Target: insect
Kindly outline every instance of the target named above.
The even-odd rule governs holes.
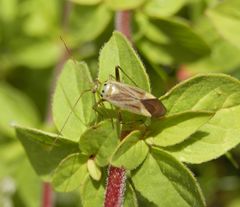
[[[105,82],[103,86],[103,90],[102,90],[100,95],[103,101],[106,101],[119,108],[130,112],[148,117],[152,117],[157,118],[162,117],[166,112],[166,110],[164,106],[161,101],[151,94],[139,88],[117,81],[110,80],[106,82]],[[120,66],[116,66],[115,71],[116,75],[116,79],[119,80],[119,70],[121,70]]]

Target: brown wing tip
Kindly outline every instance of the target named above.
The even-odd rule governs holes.
[[[157,118],[164,116],[166,113],[166,109],[165,107],[160,100],[156,99],[144,99],[142,100],[141,101],[141,102],[147,110],[151,115],[152,117]]]

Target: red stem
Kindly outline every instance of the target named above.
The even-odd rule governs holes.
[[[48,183],[44,183],[43,186],[43,194],[42,203],[42,207],[52,207],[53,205],[53,193],[51,187],[52,186]]]
[[[124,196],[125,184],[126,174],[126,170],[122,168],[112,167],[114,166],[109,166],[108,176],[107,185],[105,196],[104,207],[120,207],[122,204]]]
[[[123,168],[118,168],[110,165],[109,168],[107,182],[105,197],[104,203],[104,207],[121,207],[124,199],[125,184],[126,176],[126,170]],[[116,29],[122,33],[131,41],[131,12],[129,11],[121,11],[116,13],[115,21],[115,25]],[[120,138],[124,138],[126,134],[123,130]]]
[[[131,41],[132,32],[131,29],[131,12],[129,11],[119,11],[121,12],[117,12],[115,18],[115,26],[116,30],[117,30],[122,33]]]

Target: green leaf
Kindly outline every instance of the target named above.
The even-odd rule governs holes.
[[[240,49],[239,49],[230,43],[225,40],[220,40],[215,42],[216,44],[212,47],[212,51],[211,55],[203,58],[198,61],[189,64],[184,67],[189,70],[199,73],[206,72],[225,72],[229,73],[235,70],[240,64],[240,58],[239,60],[240,53]]]
[[[178,85],[162,98],[162,100],[167,109],[169,115],[189,110],[206,110],[210,112],[215,112],[215,115],[195,133],[189,138],[182,143],[171,147],[167,147],[166,150],[170,152],[181,161],[192,163],[200,163],[214,159],[222,155],[235,146],[240,143],[240,128],[238,124],[238,120],[240,115],[240,83],[238,80],[226,75],[214,74],[207,75],[200,75],[183,82]]]
[[[156,54],[154,59],[156,60],[157,52],[159,53],[160,63],[161,63],[161,55],[164,56],[161,64],[169,64],[191,62],[210,53],[210,49],[206,42],[191,28],[185,23],[176,19],[152,18],[149,19],[145,16],[140,13],[136,13],[136,19],[140,32],[147,38],[140,39],[139,42],[144,41],[144,49],[140,46],[146,57],[152,59],[148,53],[151,49],[152,46]]]
[[[226,40],[221,37],[218,32],[214,27],[208,17],[201,17],[194,25],[194,29],[205,39],[210,46],[211,48],[211,55],[202,58],[195,62],[185,65],[185,68],[194,72],[210,72],[208,71],[215,72],[228,72],[228,73],[236,69],[240,64],[240,58],[239,60],[240,53],[240,49]],[[227,59],[229,61],[224,61]]]
[[[90,155],[94,155],[96,163],[100,166],[104,166],[108,164],[109,162],[110,157],[115,149],[119,142],[116,126],[111,120],[106,120],[94,126],[85,131],[82,135],[79,142],[79,146],[82,152],[90,156]]]
[[[47,3],[49,4],[46,4],[45,0],[38,0],[36,1],[30,1],[26,4],[25,2],[20,5],[21,9],[21,19],[23,22],[21,26],[21,30],[25,33],[27,38],[32,37],[37,38],[35,37],[40,37],[42,38],[47,36],[47,37],[51,36],[56,37],[56,35],[59,35],[59,31],[57,27],[59,23],[59,17],[61,14],[61,5],[58,0],[52,0]],[[16,37],[18,33],[17,32]]]
[[[17,142],[8,142],[6,143],[1,143],[0,148],[0,169],[1,167],[0,175],[0,179],[8,176],[11,175],[17,171],[16,168],[18,168],[20,162],[21,165],[21,161],[24,154],[24,150],[22,146]],[[10,152],[12,153],[9,153]]]
[[[48,177],[56,168],[62,159],[66,157],[71,154],[79,151],[78,144],[62,138],[55,134],[45,132],[35,129],[31,128],[27,128],[19,126],[15,126],[16,133],[18,138],[21,142],[33,167],[38,175],[45,179],[49,179]]]
[[[5,83],[0,83],[0,112],[1,116],[0,121],[0,132],[2,135],[14,137],[14,131],[11,126],[12,123],[32,126],[38,126],[40,122],[39,118],[39,114],[36,108],[32,102],[26,95],[9,85]]]
[[[142,206],[153,207],[157,207],[157,205],[152,202],[151,202],[140,194],[138,191],[136,191],[137,195],[138,206]]]
[[[213,115],[212,113],[204,112],[190,112],[192,111],[173,115],[172,116],[164,117],[160,120],[157,120],[151,123],[151,131],[149,135],[153,137],[152,142],[152,144],[160,146],[167,146],[174,145],[183,141],[189,138],[189,136],[195,132],[210,119]]]
[[[173,64],[175,61],[175,57],[167,52],[162,47],[162,46],[145,38],[139,40],[137,44],[139,49],[141,52],[152,64],[169,65]],[[180,59],[178,60],[181,61]],[[183,57],[179,57],[181,58]]]
[[[143,2],[146,0],[120,0],[122,1],[116,0],[105,0],[105,4],[109,6],[111,9],[116,10],[125,10],[134,9],[138,7],[143,4]]]
[[[154,203],[158,206],[179,207],[201,207],[205,206],[201,191],[195,179],[189,170],[182,164],[175,159],[175,158],[161,150],[152,149],[151,154],[149,154],[147,158],[141,167],[134,172],[132,178],[135,189],[141,193],[149,201]]]
[[[25,66],[32,69],[45,69],[56,64],[62,54],[62,48],[59,42],[50,41],[47,41],[43,42],[38,42],[34,44],[30,44],[26,46],[20,50],[15,53],[15,60],[17,64],[21,66]]]
[[[141,61],[136,53],[127,40],[122,34],[118,32],[114,32],[113,35],[103,48],[100,53],[99,66],[99,80],[104,82],[108,80],[111,75],[115,77],[115,66],[119,65],[130,78],[136,83],[138,87],[146,91],[150,91],[149,80],[144,67]],[[120,71],[121,81],[133,85],[133,82]]]
[[[33,169],[26,157],[27,156],[21,156],[21,160],[18,160],[18,166],[16,166],[16,170],[14,174],[13,175],[14,180],[17,187],[17,192],[16,192],[26,207],[38,207],[41,205],[41,201],[42,183],[40,179],[36,174]]]
[[[57,83],[57,86],[54,94],[53,101],[53,118],[57,128],[65,137],[71,140],[78,141],[81,135],[92,122],[95,116],[95,112],[92,108],[95,103],[93,94],[90,90],[93,85],[91,76],[88,68],[85,63],[80,63],[70,60],[65,64],[65,65]]]
[[[183,82],[179,84],[174,87],[165,95],[160,98],[167,110],[168,115],[189,111],[204,111],[215,112],[223,108],[230,108],[236,106],[240,104],[240,92],[239,94],[240,86],[240,82],[236,79],[224,74],[207,74],[203,75],[198,75]]]
[[[91,159],[88,159],[87,165],[88,171],[91,177],[95,180],[99,181],[101,178],[101,174],[102,176],[101,170],[99,168],[96,164],[94,160],[90,158]]]
[[[107,26],[108,26],[112,18],[112,12],[104,5],[106,4],[99,4],[101,5],[93,6],[75,6],[71,12],[69,18],[69,31],[67,34],[66,38],[68,43],[76,47],[79,47],[79,44],[96,39],[99,35],[105,31]],[[86,1],[86,2],[91,3],[90,1]]]
[[[137,168],[143,161],[146,157],[148,153],[149,149],[145,142],[141,139],[141,132],[137,131],[133,131],[133,132],[126,137],[125,137],[116,150],[112,156],[111,163],[113,166],[120,167],[130,170]]]
[[[75,189],[83,184],[85,178],[88,174],[87,167],[87,163],[88,157],[79,153],[75,153],[77,154],[72,154],[67,157],[60,163],[58,167],[54,173],[52,183],[54,187],[54,189],[58,191],[67,192],[75,190]]]
[[[169,1],[161,0],[148,0],[144,6],[144,11],[147,15],[155,17],[166,17],[170,16],[174,14],[180,9],[182,8],[187,1],[188,0],[167,0]]]
[[[0,20],[1,18],[2,22],[7,23],[11,22],[16,19],[18,9],[16,8],[18,8],[18,4],[17,0],[10,0],[6,1],[2,0],[0,2]]]
[[[84,5],[92,5],[100,3],[102,0],[69,0],[75,3],[81,4]]]
[[[238,0],[227,0],[229,1],[225,1],[218,4],[213,8],[208,10],[207,13],[208,16],[222,37],[230,42],[234,45],[240,48],[240,39],[239,35],[240,31],[240,13],[239,9],[240,5],[240,1]]]
[[[124,197],[123,207],[138,207],[138,203],[137,200],[136,195],[133,188],[128,181],[127,183],[126,181],[126,192],[123,194],[125,194]]]
[[[100,183],[99,181],[95,181],[90,178],[90,176],[89,176],[85,179],[84,184],[81,189],[81,192],[82,206],[97,207],[102,206],[104,202],[104,195],[105,191],[104,187],[106,184],[106,180],[105,182],[106,177],[105,176],[101,179]]]
[[[227,108],[220,109],[213,118],[207,123],[201,127],[199,129],[195,134],[191,135],[191,137],[182,143],[171,147],[165,149],[178,159],[185,162],[190,163],[200,163],[212,160],[217,158],[221,156],[234,147],[240,143],[240,128],[239,124],[240,110],[240,105]]]

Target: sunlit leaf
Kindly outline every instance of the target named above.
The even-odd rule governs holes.
[[[15,126],[16,132],[18,138],[21,142],[32,165],[38,175],[45,179],[49,179],[50,174],[54,171],[62,159],[73,153],[79,152],[78,144],[62,138],[55,134],[44,132],[36,129],[28,128],[17,126]]]
[[[95,113],[92,107],[95,103],[93,94],[90,90],[93,85],[92,80],[89,69],[85,63],[80,63],[70,60],[65,64],[65,65],[63,70],[59,78],[53,99],[53,118],[56,125],[58,129],[66,138],[77,141],[79,140],[80,136],[92,122],[95,116]]]
[[[4,135],[13,137],[14,135],[14,131],[12,127],[11,128],[11,124],[19,124],[36,127],[38,126],[40,121],[39,114],[35,106],[29,98],[24,94],[20,91],[5,83],[0,83],[0,115],[1,113],[0,122],[0,133]]]
[[[54,173],[52,182],[55,190],[64,192],[68,192],[74,190],[78,187],[82,185],[86,176],[88,175],[87,168],[87,163],[88,157],[79,153],[78,153],[67,156],[60,164]]]
[[[75,3],[86,5],[92,5],[100,3],[102,0],[69,0]]]
[[[112,12],[103,4],[95,6],[75,6],[71,12],[69,19],[69,31],[66,38],[70,45],[76,46],[78,47],[81,43],[93,40],[97,38],[101,33],[103,33],[107,26],[110,22],[112,18]],[[90,3],[89,1],[86,2]]]
[[[132,178],[135,189],[141,193],[148,201],[152,202],[158,206],[179,207],[201,207],[205,206],[201,191],[195,179],[188,169],[184,165],[179,162],[173,157],[166,153],[160,150],[152,149],[151,153],[144,162],[142,166],[134,172]]]
[[[136,83],[138,87],[150,92],[150,87],[148,77],[144,67],[138,56],[131,46],[130,44],[124,36],[118,32],[114,32],[113,35],[107,43],[105,44],[100,53],[99,66],[99,79],[104,82],[108,80],[111,74],[115,78],[115,66],[119,65],[124,71],[128,76],[124,75],[120,70],[121,81],[133,85],[135,84],[131,81],[133,80]]]
[[[119,167],[123,167],[130,170],[137,168],[143,161],[147,155],[149,149],[144,140],[141,140],[141,133],[138,131],[134,131],[126,137],[125,137],[116,150],[113,155],[111,160],[111,164],[114,166]]]
[[[195,132],[203,125],[209,121],[210,119],[214,114],[205,112],[185,112],[187,113],[182,113],[167,117],[162,119],[158,121],[153,122],[151,126],[151,131],[149,135],[153,137],[152,140],[152,144],[160,146],[167,146],[174,145],[183,141],[186,139]]]
[[[152,0],[148,0],[146,4],[144,6],[144,10],[147,15],[157,17],[163,17],[170,16],[177,12],[187,1],[188,0]]]
[[[98,165],[103,166],[107,165],[109,162],[110,157],[119,142],[118,134],[117,132],[116,125],[110,120],[106,120],[90,128],[82,134],[82,135],[79,142],[79,146],[83,153],[84,153],[90,156],[90,155],[94,155],[95,156],[95,160]]]
[[[140,6],[141,5],[142,5],[145,0],[120,0],[122,1],[116,0],[105,0],[105,3],[111,8],[115,10],[123,10],[134,9]]]
[[[240,5],[240,1],[238,0],[229,0],[220,3],[216,5],[217,6],[207,11],[207,14],[214,25],[223,38],[227,40],[239,48],[240,48],[240,39],[239,35],[240,31],[240,13],[239,9]]]
[[[169,115],[190,110],[205,110],[211,112],[215,112],[215,115],[195,133],[185,141],[175,146],[166,148],[169,151],[176,157],[182,161],[193,163],[200,163],[214,159],[222,155],[235,146],[240,143],[240,128],[238,122],[240,111],[240,84],[238,80],[226,75],[214,74],[207,75],[200,75],[183,82],[178,85],[171,90],[162,98],[162,100],[166,107]]]

